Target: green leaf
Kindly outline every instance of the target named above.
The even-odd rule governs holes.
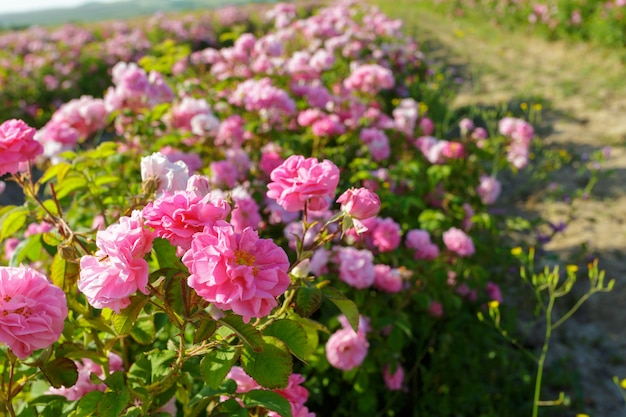
[[[261,333],[252,325],[244,323],[242,317],[235,315],[227,315],[219,320],[219,323],[224,325],[235,332],[240,339],[249,347],[258,352],[262,351],[264,343]]]
[[[76,364],[70,359],[61,357],[56,359],[41,366],[41,369],[44,375],[53,387],[58,388],[62,386],[69,387],[73,386],[76,382],[78,378],[78,372]]]
[[[130,395],[129,390],[125,389],[119,392],[107,392],[99,399],[96,409],[96,415],[99,417],[119,417],[123,411],[127,406],[128,402],[130,399]]]
[[[12,236],[15,233],[22,228],[23,225],[25,224],[30,211],[26,206],[18,206],[6,212],[0,220],[0,241],[2,241],[8,237]]]
[[[118,392],[124,390],[125,388],[124,372],[118,371],[119,372],[114,372],[104,381],[107,386],[112,390]]]
[[[42,175],[37,182],[40,185],[50,180],[55,177],[58,177],[58,182],[62,182],[64,177],[70,168],[70,164],[66,162],[61,162],[57,164],[50,166]]]
[[[19,243],[15,249],[11,258],[9,265],[13,267],[18,267],[24,260],[26,258],[33,262],[38,261],[41,256],[42,245],[41,240],[41,235],[31,235],[25,240]]]
[[[79,417],[84,417],[91,416],[95,413],[98,403],[104,394],[100,391],[95,391],[89,392],[79,400],[75,414],[72,416]]]
[[[209,352],[200,363],[200,371],[207,385],[213,389],[218,389],[229,371],[232,367],[234,362],[239,356],[241,349],[228,345]]]
[[[67,196],[73,192],[87,187],[87,182],[85,178],[79,174],[76,174],[67,178],[62,182],[60,182],[56,188],[56,193],[57,199],[61,199]]]
[[[217,328],[217,323],[207,315],[207,317],[202,319],[195,330],[194,335],[193,343],[197,344],[207,339],[212,335],[213,335]]]
[[[244,371],[263,387],[270,389],[281,389],[286,387],[288,383],[288,379],[292,372],[292,357],[286,345],[281,340],[271,336],[263,336],[263,351],[260,352],[252,350],[249,346],[245,346],[240,359]]]
[[[80,271],[79,265],[62,258],[58,252],[54,257],[51,267],[51,281],[57,286],[67,292],[73,288],[78,279]]]
[[[307,357],[312,353],[308,347],[307,334],[301,325],[292,320],[286,319],[273,321],[263,332],[264,336],[273,336],[283,341],[293,355],[305,363]]]
[[[247,408],[258,407],[262,407],[268,410],[276,412],[282,417],[292,417],[291,406],[288,400],[284,397],[276,392],[265,390],[253,390],[244,394],[242,398],[243,403]]]
[[[325,297],[337,306],[347,319],[354,331],[358,332],[359,317],[359,313],[357,305],[353,301],[349,299],[342,293],[336,289],[332,287],[324,287],[322,290]]]
[[[249,417],[247,410],[239,405],[236,399],[230,399],[220,403],[211,413],[211,417]]]
[[[140,312],[148,301],[148,297],[142,294],[131,297],[131,304],[120,312],[113,315],[112,322],[116,332],[120,335],[127,335],[131,330]]]
[[[295,306],[295,310],[300,316],[304,317],[308,317],[312,315],[318,309],[321,304],[323,298],[322,293],[320,289],[316,287],[299,287],[296,294]]]
[[[422,211],[418,217],[418,221],[422,229],[433,230],[441,228],[442,224],[447,220],[445,215],[441,211],[428,209]]]
[[[138,343],[143,345],[147,345],[153,342],[156,338],[156,330],[154,322],[151,317],[144,317],[137,320],[130,333],[131,337]]]
[[[151,381],[154,382],[159,380],[168,374],[171,370],[171,366],[174,362],[177,356],[177,352],[170,350],[165,350],[161,351],[152,352],[149,356],[151,367]]]
[[[157,238],[153,240],[153,251],[156,257],[157,261],[159,265],[159,269],[170,268],[175,268],[180,270],[183,265],[182,264],[179,258],[176,254],[176,249],[168,240],[161,238]]]

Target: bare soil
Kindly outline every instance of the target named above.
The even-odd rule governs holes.
[[[489,26],[480,27],[426,12],[403,17],[413,19],[416,35],[433,54],[460,68],[464,79],[453,106],[458,108],[470,105],[489,106],[516,103],[528,98],[541,97],[547,104],[538,131],[546,144],[568,149],[575,154],[587,154],[611,146],[611,156],[601,169],[612,170],[614,174],[598,182],[589,198],[573,201],[576,219],[545,248],[564,262],[569,262],[574,255],[583,253],[587,258],[597,257],[608,278],[616,279],[613,292],[594,295],[572,319],[557,331],[549,355],[549,363],[561,365],[550,368],[555,373],[558,369],[579,375],[578,392],[566,391],[568,395],[582,399],[582,409],[571,409],[571,415],[584,412],[592,417],[613,417],[626,416],[626,406],[619,390],[613,382],[613,377],[626,378],[626,330],[624,326],[626,315],[626,90],[625,67],[615,52],[586,45],[547,41],[522,34],[506,33]],[[570,205],[563,202],[547,202],[542,198],[543,190],[533,190],[530,196],[515,202],[513,209],[530,218],[539,216],[556,223],[566,218]],[[555,174],[554,180],[567,190],[574,190],[583,186],[574,166],[567,166]],[[586,277],[582,274],[579,292],[585,290]],[[410,1],[398,0],[410,8]]]

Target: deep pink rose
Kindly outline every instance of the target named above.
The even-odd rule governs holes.
[[[372,244],[381,252],[389,252],[395,250],[400,245],[401,239],[401,230],[400,225],[390,218],[386,218],[382,219],[378,218],[375,227],[371,232]]]
[[[339,181],[339,170],[337,166],[327,159],[320,163],[316,158],[305,158],[296,154],[286,160],[272,172],[270,177],[272,182],[268,184],[267,197],[274,199],[287,211],[298,211],[303,210],[307,201],[309,210],[324,210],[329,206],[327,198],[333,198]]]
[[[9,173],[17,173],[20,169],[20,163],[24,163],[32,160],[37,156],[43,153],[43,148],[41,144],[34,139],[36,130],[25,123],[22,120],[12,119],[6,121],[0,125],[0,176]]]
[[[375,272],[375,277],[374,286],[379,289],[387,292],[392,293],[399,292],[402,288],[403,282],[402,277],[398,270],[391,268],[389,265],[379,264],[374,266]]]
[[[341,204],[341,210],[352,217],[359,220],[370,218],[376,216],[379,212],[381,203],[379,198],[377,195],[366,188],[350,188],[341,195],[336,201]]]
[[[45,275],[29,267],[0,267],[0,342],[6,344],[18,358],[24,359],[30,355],[36,350],[48,347],[58,340],[64,327],[64,321],[68,313],[65,294],[61,289],[50,283]]]
[[[468,257],[474,254],[475,250],[473,242],[471,238],[466,233],[459,229],[454,227],[443,233],[443,239],[444,243],[449,250],[459,255],[464,257]]]
[[[210,226],[219,220],[225,220],[230,211],[230,205],[224,200],[211,201],[211,194],[202,197],[191,191],[178,191],[171,195],[165,192],[152,203],[148,204],[143,210],[146,225],[154,228],[156,235],[166,239],[175,246],[179,246],[187,251],[190,247],[193,235],[203,230],[205,226]]]
[[[207,228],[194,236],[190,250],[186,252],[182,259],[183,263],[187,266],[191,274],[188,279],[188,285],[196,290],[199,295],[222,310],[232,310],[243,317],[246,322],[253,317],[266,317],[277,304],[276,298],[285,292],[291,280],[287,274],[289,267],[289,261],[285,252],[270,239],[260,239],[257,232],[250,228],[246,228],[240,233],[235,233],[233,226],[223,221],[218,221],[215,226]]]
[[[130,304],[129,297],[138,290],[145,294],[149,293],[146,288],[148,281],[148,264],[143,258],[152,248],[154,233],[145,228],[140,211],[135,210],[130,217],[123,217],[116,223],[103,230],[96,232],[96,244],[99,250],[93,255],[83,256],[80,261],[81,270],[77,288],[86,296],[89,303],[96,308],[110,308],[118,312]]]

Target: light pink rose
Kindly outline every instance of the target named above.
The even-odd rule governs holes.
[[[496,201],[501,191],[501,185],[499,181],[495,178],[491,176],[483,175],[480,178],[480,183],[476,189],[476,190],[480,197],[482,202],[487,205],[492,204]]]
[[[172,193],[178,190],[185,190],[189,176],[189,171],[187,166],[183,161],[172,162],[164,155],[160,153],[153,153],[152,155],[142,158],[141,163],[141,173],[142,181],[146,181],[153,178],[158,181],[157,196],[166,191]]]
[[[268,184],[267,196],[276,200],[286,211],[299,211],[304,209],[306,202],[310,210],[324,210],[329,206],[327,198],[333,198],[339,181],[339,170],[337,166],[327,159],[320,163],[316,158],[305,158],[294,154],[272,172],[270,177],[272,182]]]
[[[7,345],[18,358],[24,359],[30,355],[36,350],[48,347],[57,341],[61,335],[68,312],[65,293],[59,288],[52,284],[44,274],[28,267],[0,267],[0,342]]]
[[[447,231],[443,233],[443,240],[446,247],[451,251],[459,255],[464,257],[468,257],[474,254],[475,250],[473,242],[471,238],[464,232],[458,228],[452,227]]]
[[[129,297],[138,290],[147,295],[148,272],[148,264],[143,258],[152,248],[154,233],[145,228],[140,211],[135,210],[130,217],[123,217],[116,223],[103,230],[96,232],[96,244],[99,250],[93,255],[83,256],[80,261],[81,270],[77,288],[86,296],[89,303],[96,308],[110,308],[118,312],[130,304]]]
[[[15,174],[20,170],[20,164],[33,160],[37,156],[43,153],[43,148],[41,144],[34,139],[36,130],[25,123],[22,120],[12,119],[6,121],[0,125],[0,176],[9,173]]]
[[[383,378],[388,389],[392,391],[397,391],[403,389],[404,377],[404,369],[398,364],[394,373],[391,373],[391,368],[389,365],[385,365],[383,369]]]
[[[75,384],[69,388],[62,386],[59,388],[52,387],[48,389],[47,394],[56,395],[61,395],[65,397],[70,401],[75,401],[80,399],[90,392],[98,390],[103,392],[107,389],[105,383],[95,384],[91,379],[91,373],[99,377],[103,377],[103,371],[102,366],[87,358],[84,358],[78,361],[74,361],[77,367],[78,373],[78,378]],[[112,352],[108,354],[109,364],[109,372],[123,371],[123,362],[120,356]]]
[[[289,260],[285,252],[270,239],[260,239],[256,231],[249,228],[244,229],[242,233],[235,233],[233,226],[223,221],[218,221],[215,226],[205,228],[203,232],[194,235],[191,247],[182,258],[183,263],[187,266],[191,274],[188,279],[188,285],[196,290],[199,295],[222,310],[230,310],[242,316],[247,323],[252,317],[266,317],[277,304],[276,298],[285,292],[291,281],[287,273],[289,266]]]
[[[262,219],[260,214],[260,210],[258,205],[254,199],[250,197],[246,197],[242,198],[234,198],[235,206],[231,213],[230,223],[233,225],[235,232],[240,233],[247,227],[257,230]]]
[[[341,210],[353,218],[361,220],[373,217],[377,215],[380,209],[381,202],[377,195],[366,188],[350,188],[343,193],[336,201],[341,204]]]
[[[338,330],[330,336],[326,344],[325,350],[327,359],[331,366],[346,371],[353,369],[361,365],[367,355],[369,347],[369,343],[366,337],[366,328],[359,325],[359,331],[355,332],[351,327],[344,324],[344,328]]]
[[[200,196],[190,191],[178,191],[171,195],[166,192],[152,203],[143,208],[143,215],[145,219],[145,225],[153,228],[157,236],[167,239],[173,245],[188,250],[191,246],[193,235],[203,230],[205,226],[212,226],[219,220],[225,220],[230,211],[230,207],[226,201],[221,199],[212,202],[211,195]]]
[[[341,247],[337,255],[337,259],[339,266],[339,276],[341,280],[354,287],[360,289],[369,287],[374,283],[375,277],[375,273],[373,261],[373,256],[371,252],[367,250],[358,250],[352,247]]]

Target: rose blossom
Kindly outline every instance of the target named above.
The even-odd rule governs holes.
[[[371,232],[372,244],[381,252],[389,252],[395,250],[400,245],[401,239],[401,230],[400,225],[391,218],[386,218],[382,219],[378,218],[376,220],[375,226]]]
[[[118,222],[101,231],[96,233],[96,243],[98,250],[93,256],[89,255],[83,256],[80,261],[80,277],[78,281],[78,288],[87,298],[89,304],[96,308],[110,308],[118,312],[130,304],[129,297],[138,290],[145,294],[149,293],[146,288],[148,281],[148,264],[143,258],[152,248],[154,233],[144,228],[144,223],[140,211],[135,210],[130,217],[121,217]]]
[[[171,195],[166,192],[152,203],[148,204],[143,210],[146,225],[154,228],[156,236],[167,239],[172,245],[181,247],[186,250],[190,248],[193,235],[203,230],[205,226],[210,226],[219,220],[225,220],[230,211],[230,205],[224,200],[211,201],[211,195],[200,196],[190,191],[178,191]]]
[[[68,313],[65,293],[59,288],[52,284],[44,274],[28,267],[0,267],[0,342],[6,344],[18,358],[24,359],[30,355],[36,350],[48,347],[58,340],[64,327],[64,321]]]
[[[251,317],[263,317],[268,315],[277,304],[276,298],[285,292],[290,282],[287,272],[289,268],[289,261],[285,252],[270,239],[260,239],[257,232],[249,227],[239,233],[235,233],[233,226],[223,221],[218,221],[214,226],[205,228],[203,232],[194,235],[190,250],[186,252],[182,259],[183,263],[187,266],[191,274],[188,279],[188,285],[196,290],[199,295],[220,309],[231,310],[243,317],[247,323]]]
[[[461,256],[466,257],[471,256],[475,251],[474,245],[472,239],[466,233],[461,230],[457,228],[452,227],[447,231],[443,233],[443,239],[444,243],[449,250]]]
[[[373,217],[377,215],[380,209],[381,202],[377,195],[366,188],[350,188],[343,193],[336,201],[341,204],[341,210],[355,219],[361,220]]]
[[[286,160],[271,173],[270,177],[272,182],[268,184],[267,197],[274,199],[287,211],[299,211],[304,209],[306,202],[310,210],[325,210],[328,206],[327,197],[333,198],[339,179],[339,170],[337,166],[327,159],[320,163],[316,158],[305,158],[296,154]]]
[[[78,371],[78,378],[75,384],[68,388],[62,386],[59,388],[52,388],[48,389],[47,394],[56,395],[61,395],[65,397],[70,401],[78,400],[85,396],[88,392],[96,391],[96,390],[104,392],[107,389],[105,383],[95,384],[91,379],[91,373],[102,378],[103,372],[102,366],[87,358],[84,358],[79,361],[74,361]],[[111,352],[108,356],[110,372],[123,371],[123,362],[121,357],[115,353]]]
[[[486,288],[487,293],[490,300],[495,301],[499,302],[497,303],[502,303],[502,294],[499,286],[496,284],[492,282],[488,282]]]
[[[476,190],[480,197],[482,202],[487,205],[492,204],[496,201],[501,191],[501,185],[499,181],[495,178],[491,176],[483,175],[480,178],[480,183],[476,189]]]
[[[402,288],[403,281],[401,275],[397,269],[392,269],[389,265],[379,264],[374,266],[375,273],[375,277],[374,286],[379,289],[387,292],[392,293],[399,292]]]
[[[391,368],[388,364],[383,367],[383,378],[388,389],[392,391],[397,391],[402,389],[404,380],[404,369],[398,363],[396,370],[392,375]]]
[[[12,119],[6,121],[0,125],[0,176],[9,173],[17,173],[20,169],[20,164],[32,160],[37,156],[43,153],[43,148],[41,144],[34,139],[36,131],[21,120]]]
[[[355,332],[350,326],[346,325],[345,320],[341,320],[344,327],[331,335],[326,344],[326,357],[331,366],[346,371],[353,369],[362,364],[368,352],[369,346],[366,336],[368,326],[365,319],[361,318],[360,320],[358,332]]]
[[[352,247],[341,247],[338,252],[337,259],[339,266],[339,276],[341,280],[354,287],[360,289],[369,287],[374,283],[375,277],[375,271],[373,261],[373,256],[371,252],[367,250],[358,250]]]
[[[160,153],[153,153],[152,155],[142,158],[141,163],[141,173],[142,181],[146,182],[151,179],[155,179],[158,183],[156,192],[157,196],[166,191],[171,193],[177,190],[185,190],[189,176],[188,167],[183,161],[172,162],[164,155]]]

